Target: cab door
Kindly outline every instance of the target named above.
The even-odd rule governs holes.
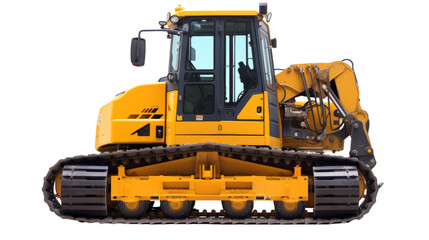
[[[195,19],[186,23],[189,27],[188,33],[184,35],[182,46],[184,46],[181,58],[182,62],[178,85],[179,90],[177,110],[178,113],[176,123],[176,134],[202,134],[206,135],[219,134],[219,130],[217,122],[221,120],[221,113],[217,108],[220,101],[220,75],[219,71],[220,59],[219,44],[219,39],[221,35],[216,29],[220,23],[219,19],[212,18],[210,19]]]
[[[188,22],[189,30],[185,36],[182,44],[184,50],[181,57],[182,61],[178,86],[179,92],[177,109],[176,134],[181,135],[256,135],[260,136],[264,135],[264,103],[264,98],[261,84],[258,80],[258,69],[256,49],[256,36],[251,33],[255,33],[255,23],[253,18],[213,18],[194,19]]]
[[[222,85],[223,95],[221,99],[222,111],[222,134],[260,135],[264,135],[264,98],[258,69],[256,64],[258,61],[256,49],[256,36],[252,36],[255,31],[255,23],[253,18],[226,18],[221,22],[224,32],[221,45],[224,56],[222,64],[224,67],[222,70],[223,74]]]

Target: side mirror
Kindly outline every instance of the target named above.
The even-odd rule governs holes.
[[[143,66],[145,62],[145,39],[139,38],[141,39],[135,38],[132,39],[131,48],[131,61],[134,66]]]

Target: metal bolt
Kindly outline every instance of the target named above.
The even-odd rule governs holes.
[[[331,143],[334,142],[334,138],[331,137],[329,140]]]
[[[353,126],[354,128],[358,128],[359,126],[356,122]]]
[[[356,150],[352,150],[351,154],[352,152],[352,155],[357,155],[358,151]]]

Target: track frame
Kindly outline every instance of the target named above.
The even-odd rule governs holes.
[[[134,202],[142,200],[194,201],[199,200],[243,201],[265,200],[282,201],[291,203],[295,203],[301,201],[308,201],[308,176],[301,176],[301,167],[295,165],[293,176],[227,176],[221,175],[216,179],[213,165],[210,165],[208,172],[200,174],[201,178],[196,178],[195,175],[187,176],[127,176],[125,172],[125,166],[118,166],[118,175],[111,176],[111,201],[117,201]],[[204,163],[199,169],[205,169]]]
[[[48,172],[44,180],[44,184],[42,189],[45,201],[53,212],[61,218],[87,222],[114,223],[139,223],[143,224],[164,223],[185,223],[214,224],[302,224],[343,223],[357,219],[361,219],[371,208],[375,203],[378,190],[377,180],[370,167],[355,158],[351,158],[280,150],[245,146],[236,146],[223,144],[209,143],[177,146],[145,148],[138,150],[120,151],[112,153],[104,153],[63,159],[57,162]],[[265,165],[282,167],[299,163],[306,168],[311,168],[315,166],[355,166],[365,179],[365,183],[367,188],[364,199],[360,204],[355,216],[343,217],[338,217],[316,218],[311,213],[301,218],[290,220],[280,219],[275,216],[272,211],[253,212],[251,218],[233,220],[222,216],[222,212],[194,211],[191,213],[191,217],[184,219],[167,219],[155,209],[149,212],[146,217],[138,220],[126,219],[113,215],[104,218],[76,217],[62,213],[61,205],[58,201],[55,195],[54,186],[56,176],[61,173],[62,169],[65,165],[75,164],[109,166],[109,170],[123,164],[135,164],[136,162],[145,161],[148,165],[161,162],[174,160],[176,156],[190,156],[202,151],[218,152],[222,156],[228,156],[258,163]]]

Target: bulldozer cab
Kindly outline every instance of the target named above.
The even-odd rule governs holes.
[[[279,138],[278,110],[271,51],[267,26],[255,16],[226,16],[218,17],[183,17],[182,29],[189,29],[180,35],[172,35],[169,71],[169,75],[175,74],[179,81],[170,84],[176,84],[178,92],[177,107],[177,129],[183,129],[183,134],[194,134],[251,135],[264,136],[266,129],[273,136]],[[270,121],[270,130],[265,128],[264,120]]]

